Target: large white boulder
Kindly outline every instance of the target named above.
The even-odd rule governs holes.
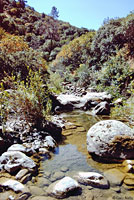
[[[32,159],[27,156],[23,153],[18,151],[10,151],[3,153],[0,158],[0,164],[3,168],[4,169],[10,173],[14,173],[21,169],[25,168],[29,170],[32,170],[36,168],[36,165]]]
[[[57,198],[62,198],[66,197],[66,196],[68,193],[69,192],[76,190],[74,189],[79,189],[80,187],[77,181],[73,179],[70,177],[65,177],[59,181],[57,181],[49,186],[47,190],[47,192],[48,194]]]
[[[105,120],[97,123],[90,128],[87,134],[87,148],[89,153],[93,156],[99,158],[103,161],[104,160],[110,162],[114,160],[118,161],[128,159],[134,158],[134,133],[130,127],[119,121],[115,120]]]

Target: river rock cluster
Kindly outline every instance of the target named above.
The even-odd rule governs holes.
[[[1,137],[0,138],[0,154],[1,152],[0,159],[0,189],[1,193],[0,195],[0,199],[5,200],[10,199],[14,200],[19,199],[17,200],[27,199],[31,196],[31,192],[25,184],[32,179],[38,175],[39,162],[43,159],[51,158],[51,151],[53,151],[57,145],[57,143],[61,138],[61,134],[62,128],[55,123],[46,120],[42,129],[43,130],[37,130],[36,128],[31,131],[24,120],[20,120],[19,116],[17,118],[12,115],[12,117],[8,119],[4,126],[0,126]],[[9,191],[6,194],[5,191]]]
[[[62,112],[76,110],[76,109],[87,110],[92,110],[92,114],[95,115],[109,115],[110,113],[110,107],[114,105],[111,104],[112,97],[111,95],[106,93],[107,92],[99,92],[99,93],[95,91],[91,88],[86,89],[88,90],[84,90],[81,88],[77,88],[77,90],[74,86],[70,85],[67,85],[68,92],[60,94],[61,95],[53,95],[52,94],[51,99],[53,103],[53,107],[52,108],[55,113],[58,114]]]

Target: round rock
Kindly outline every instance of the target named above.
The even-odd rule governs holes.
[[[63,198],[67,196],[68,192],[71,192],[75,190],[80,188],[80,187],[77,181],[69,177],[65,177],[59,181],[57,181],[49,186],[47,190],[47,192],[48,194],[57,198]]]
[[[130,159],[134,158],[134,133],[130,127],[119,121],[115,120],[105,120],[97,123],[90,128],[87,134],[87,148],[89,153],[96,158],[109,162],[114,161],[121,161],[126,159]]]

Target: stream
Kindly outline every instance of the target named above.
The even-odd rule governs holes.
[[[90,172],[88,171],[102,173],[109,169],[115,168],[119,169],[123,168],[121,164],[106,164],[97,162],[93,160],[87,151],[86,142],[86,135],[89,128],[97,122],[101,120],[112,119],[108,116],[93,116],[89,114],[91,113],[80,111],[75,111],[61,115],[66,121],[65,129],[63,129],[62,133],[65,138],[63,142],[56,148],[50,159],[45,158],[41,161],[39,171],[39,176],[27,184],[31,189],[35,189],[32,191],[33,196],[29,199],[39,200],[34,197],[39,196],[43,198],[40,200],[50,200],[55,198],[48,197],[46,191],[48,186],[55,181],[67,176],[73,177],[78,171],[81,171]],[[106,200],[119,199],[123,200],[127,199],[131,200],[134,199],[134,191],[128,191],[123,188],[118,186],[107,190],[105,189],[99,189],[86,186],[82,186],[82,193],[75,196],[66,197],[70,200],[85,200]]]

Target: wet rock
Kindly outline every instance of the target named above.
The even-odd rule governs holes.
[[[110,107],[109,103],[105,102],[102,102],[100,103],[96,106],[94,107],[93,112],[92,110],[93,115],[109,115],[110,113]]]
[[[50,180],[53,182],[61,179],[66,175],[62,172],[55,172],[52,176]]]
[[[98,173],[94,172],[78,172],[78,175],[77,173],[76,177],[78,180],[78,182],[86,185],[90,185],[90,186],[98,188],[107,189],[109,188],[109,184],[106,178],[102,175]]]
[[[134,134],[131,128],[119,121],[115,120],[104,120],[106,121],[101,121],[92,126],[89,130],[87,134],[87,147],[88,151],[93,157],[98,159],[101,161],[111,162],[116,161],[120,162],[121,161],[126,159],[130,159],[134,158]]]
[[[45,132],[49,133],[50,137],[51,135],[53,139],[54,138],[55,141],[58,142],[60,141],[62,137],[61,132],[62,134],[62,128],[56,124],[49,121],[46,121],[44,125],[44,128],[43,128]]]
[[[68,136],[73,135],[74,131],[72,130],[63,130],[62,135],[64,136]]]
[[[37,196],[42,195],[46,192],[42,191],[44,190],[36,186],[30,186],[29,188],[32,195]],[[39,200],[40,200],[40,199],[39,198]]]
[[[10,173],[14,173],[18,171],[22,168],[27,168],[28,170],[32,170],[36,168],[36,165],[32,159],[27,156],[23,153],[18,151],[9,151],[4,153],[3,153],[1,157],[0,158],[0,163],[4,169]]]
[[[69,177],[65,177],[59,181],[56,182],[52,184],[48,187],[47,192],[48,194],[57,198],[62,198],[66,197],[68,193],[77,190],[75,189],[80,189],[80,187],[78,183],[78,182],[73,179]]]
[[[123,160],[123,164],[122,162],[123,166],[126,166],[130,164],[130,165],[134,166],[134,160],[125,160],[124,162]]]
[[[52,200],[52,198],[47,196],[48,197],[44,196],[38,196],[34,197],[30,200]]]
[[[11,200],[11,198],[14,200],[15,200],[17,195],[15,194],[14,193],[11,189],[10,191],[8,191],[0,192],[0,200]]]
[[[130,186],[130,185],[123,184],[123,189],[130,191],[133,191],[134,190],[134,186]]]
[[[22,179],[25,175],[29,172],[28,169],[23,169],[21,170],[16,174],[15,178],[18,180]]]
[[[31,193],[22,193],[24,194],[20,194],[20,196],[15,200],[28,200],[28,199],[31,195]]]
[[[60,171],[61,170],[62,172],[66,172],[70,169],[66,167],[61,167]]]
[[[124,183],[128,186],[133,186],[134,189],[134,174],[129,173],[125,176]]]
[[[47,178],[49,178],[51,176],[51,172],[47,171],[44,172],[44,177]]]
[[[116,187],[112,187],[111,189],[116,192],[119,193],[121,192],[121,188],[118,186],[114,186]]]
[[[133,173],[134,173],[134,160],[126,160],[122,163],[124,167],[123,169],[126,173],[130,173],[128,172]]]
[[[125,174],[119,170],[117,169],[110,169],[106,171],[105,170],[104,174],[106,178],[107,178],[110,183],[110,185],[114,187],[117,186],[121,186],[125,177]]]
[[[30,174],[25,175],[23,178],[22,176],[21,183],[25,184],[32,179],[32,175]]]
[[[48,157],[50,157],[49,151],[45,148],[39,148],[39,155],[44,155]]]
[[[46,178],[40,177],[39,177],[37,181],[37,185],[40,187],[49,186],[51,182]]]
[[[131,164],[129,164],[127,165],[122,169],[127,173],[133,173],[134,171],[133,166]]]
[[[11,189],[15,192],[30,193],[29,189],[21,183],[15,180],[2,177],[1,179],[0,177],[0,188],[6,188]]]
[[[84,127],[77,127],[77,132],[85,132],[85,131]]]

